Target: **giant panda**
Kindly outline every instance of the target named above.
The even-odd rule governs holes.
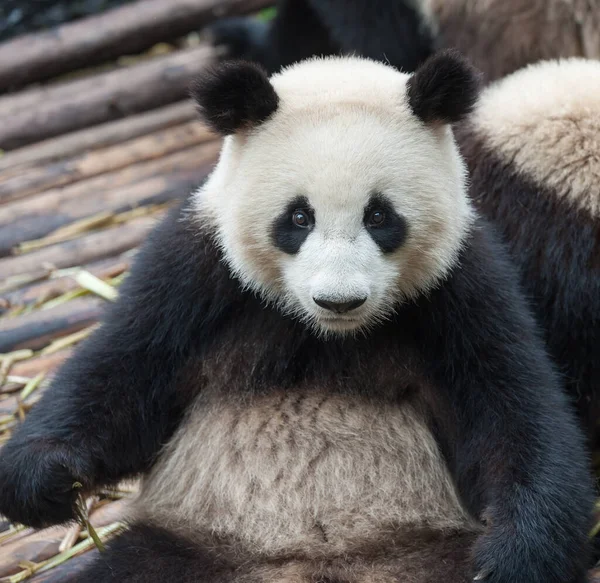
[[[217,22],[210,30],[213,42],[225,48],[231,57],[252,59],[261,63],[271,72],[312,55],[355,54],[384,61],[406,72],[411,72],[433,52],[442,47],[453,47],[464,53],[484,74],[488,81],[497,79],[536,61],[562,57],[600,58],[600,0],[278,0],[276,18],[271,22],[262,22],[249,17],[225,19]]]
[[[38,527],[72,519],[76,481],[88,492],[141,472],[144,485],[127,527],[79,580],[83,582],[286,583],[468,583],[584,583],[593,494],[584,443],[502,243],[469,200],[467,173],[451,128],[471,110],[477,97],[478,73],[455,52],[441,52],[410,75],[368,59],[335,57],[310,59],[269,78],[255,63],[223,63],[206,72],[193,89],[204,121],[225,137],[217,165],[205,184],[158,226],[139,254],[117,302],[108,308],[101,326],[76,350],[0,455],[0,511],[14,521]]]
[[[406,48],[407,44],[422,55],[433,49],[435,41],[422,52],[423,29],[441,45],[459,46],[486,74],[486,81],[498,80],[491,94],[497,96],[492,106],[487,99],[480,103],[480,112],[487,111],[485,124],[495,132],[493,137],[479,126],[482,122],[477,117],[461,134],[474,183],[470,193],[482,214],[497,224],[521,269],[522,282],[544,330],[547,345],[563,377],[563,383],[578,411],[591,447],[600,447],[600,313],[598,250],[599,215],[595,207],[599,201],[598,127],[593,120],[600,114],[597,93],[599,68],[592,62],[563,60],[559,65],[548,63],[516,73],[520,68],[551,57],[600,57],[600,0],[425,0],[398,2],[380,0],[368,9],[363,1],[351,0],[346,10],[338,2],[282,1],[275,23],[255,34],[276,66],[294,59],[296,54],[331,52],[326,45],[306,42],[314,25],[299,20],[298,11],[312,9],[329,28],[339,50],[373,57],[410,71],[420,60]],[[245,38],[250,19],[225,21],[216,28],[218,42],[231,45],[231,38]],[[563,194],[573,189],[579,193],[576,197],[589,201],[574,212],[573,196]],[[521,198],[527,196],[544,202],[524,204]],[[250,44],[238,44],[233,52],[243,53]],[[527,119],[543,120],[543,132]],[[410,23],[413,36],[402,33],[404,24]],[[503,83],[498,77],[514,72],[515,76]],[[520,162],[509,163],[518,148]],[[585,163],[573,158],[584,151]],[[522,176],[527,185],[516,186]],[[287,32],[294,27],[294,36]]]
[[[470,171],[472,200],[479,211],[496,224],[522,274],[522,284],[539,321],[543,324],[549,351],[559,365],[563,381],[578,406],[581,418],[594,447],[598,448],[598,426],[600,422],[600,61],[573,58],[540,62],[529,66],[487,87],[472,114],[458,130],[459,142]]]

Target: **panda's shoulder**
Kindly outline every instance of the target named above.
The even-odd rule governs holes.
[[[467,235],[455,265],[449,274],[433,292],[424,298],[420,306],[434,312],[436,318],[444,318],[446,326],[457,329],[470,330],[480,333],[485,330],[481,327],[486,322],[493,330],[509,322],[512,328],[515,321],[528,322],[531,318],[519,282],[519,274],[495,225],[479,215]]]

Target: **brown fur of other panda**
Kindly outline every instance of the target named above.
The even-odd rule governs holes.
[[[522,283],[538,318],[543,325],[549,350],[559,366],[569,394],[575,402],[593,446],[598,446],[598,420],[600,416],[600,214],[600,62],[582,59],[569,59],[558,61],[548,61],[529,66],[491,85],[484,91],[477,107],[467,123],[460,129],[459,137],[471,174],[471,196],[478,209],[494,222],[508,244],[513,258],[522,270]]]
[[[596,0],[424,0],[422,9],[444,46],[455,47],[468,57],[484,73],[487,80],[497,79],[539,60],[566,57],[600,58],[600,2]]]

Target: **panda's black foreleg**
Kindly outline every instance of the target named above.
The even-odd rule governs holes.
[[[224,48],[226,58],[250,60],[262,64],[271,75],[284,67],[316,55],[328,55],[338,53],[340,48],[331,38],[329,32],[308,0],[280,0],[277,5],[277,14],[271,22],[262,22],[253,17],[231,18],[220,20],[208,28],[214,45]]]
[[[97,558],[77,579],[81,583],[233,583],[235,568],[225,560],[218,557],[214,551],[210,551],[165,530],[148,524],[136,523],[108,544],[105,552],[99,554]]]
[[[473,548],[473,575],[485,583],[579,583],[585,580],[588,552],[588,533],[592,523],[593,494],[591,476],[582,436],[562,391],[528,309],[516,285],[516,275],[503,250],[482,232],[474,236],[478,245],[464,256],[461,270],[456,272],[445,288],[434,295],[424,314],[422,342],[437,382],[428,400],[438,425],[436,429],[463,500],[473,515],[485,524],[485,531]]]
[[[56,376],[51,385],[3,449],[0,458],[0,513],[13,521],[37,527],[73,519],[77,490],[73,486],[78,481],[86,491],[147,470],[152,464],[160,448],[172,434],[199,388],[197,381],[185,384],[178,376],[188,360],[202,351],[203,344],[215,335],[220,316],[230,298],[224,290],[216,297],[210,286],[218,277],[213,265],[211,253],[194,233],[181,211],[177,210],[153,233],[140,252],[115,304],[108,309],[101,326],[84,342]]]

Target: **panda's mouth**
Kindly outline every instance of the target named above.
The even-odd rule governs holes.
[[[332,322],[337,322],[341,321],[348,322],[360,322],[361,318],[355,316],[339,315],[337,316],[321,316],[320,319],[325,321]]]
[[[361,301],[339,300],[335,301],[329,300],[324,301],[318,295],[316,302],[314,293],[295,297],[294,307],[295,315],[305,322],[314,332],[326,334],[341,334],[355,332],[367,327],[372,323],[374,303],[372,297],[366,297],[360,296]]]
[[[345,332],[350,332],[362,327],[365,325],[365,319],[353,314],[352,316],[348,315],[335,315],[337,316],[329,315],[319,315],[316,319],[320,326],[327,330],[325,331],[342,333]]]

